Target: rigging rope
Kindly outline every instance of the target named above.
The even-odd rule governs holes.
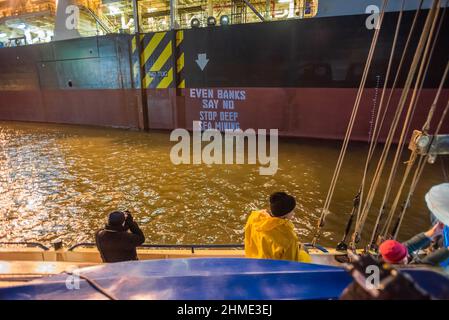
[[[375,146],[377,146],[379,138],[380,133],[385,121],[387,113],[391,104],[391,101],[397,85],[399,81],[399,77],[402,71],[403,66],[405,62],[406,56],[411,43],[413,33],[417,25],[418,19],[422,9],[423,1],[425,0],[420,0],[419,4],[412,23],[403,51],[398,68],[396,71],[396,75],[392,86],[390,92],[382,118],[379,126],[379,130],[375,139]],[[380,104],[382,105],[386,91],[386,89],[382,94]]]
[[[443,157],[440,157],[441,161],[442,170],[444,178],[445,181],[448,182],[449,182],[449,177],[446,170],[445,166],[445,162]]]
[[[432,27],[420,68],[410,104],[410,105],[406,120],[403,126],[401,136],[395,156],[393,165],[391,169],[385,194],[383,200],[382,207],[384,206],[390,195],[392,185],[395,180],[399,165],[400,160],[402,156],[403,151],[406,146],[404,141],[408,134],[411,123],[417,104],[417,97],[420,95],[430,63],[431,54],[426,64],[426,61],[428,55],[431,38],[434,34],[435,24],[438,18],[438,12],[437,10]],[[412,153],[409,159],[406,163],[407,165],[398,191],[388,215],[386,224],[382,231],[384,238],[386,234],[385,230],[388,230],[399,203],[401,195],[415,162],[417,157],[417,153]],[[405,210],[409,204],[409,201],[406,201],[402,209]],[[432,49],[435,47],[437,38],[435,36],[435,40],[433,44]],[[426,65],[425,71],[423,71],[424,65]],[[409,112],[411,117],[408,117]],[[414,183],[413,180],[411,186]],[[420,158],[420,163],[422,162]]]
[[[422,175],[424,169],[429,159],[429,153],[424,156],[420,156],[420,162],[415,172],[411,186],[404,205],[399,217],[398,222],[393,233],[393,238],[396,239],[397,237],[406,211],[409,206],[410,201],[416,189],[416,187]],[[436,131],[435,130],[434,137],[438,135],[443,123],[444,118],[445,118],[449,110],[449,98],[448,101],[440,120],[439,124]],[[429,151],[433,141],[429,144],[428,151]],[[449,60],[448,65],[449,67]]]
[[[385,228],[383,230],[383,235],[386,236],[387,231],[390,227],[391,222],[398,206],[406,182],[408,178],[414,164],[416,160],[417,156],[416,152],[413,152],[410,157],[398,191],[392,206],[390,210]],[[447,76],[449,65],[449,63],[446,68],[436,96],[433,102],[429,111],[427,119],[423,127],[423,132],[427,132],[430,126],[431,121],[439,100],[444,83]],[[433,47],[435,47],[439,31],[438,29]],[[403,208],[403,212],[409,204],[409,198]],[[438,18],[438,9],[435,19],[433,29]],[[444,12],[439,25],[440,27],[444,18]],[[400,156],[402,153],[402,149],[406,145],[402,145]],[[429,40],[427,47],[429,47],[430,43],[430,37]],[[425,71],[427,72],[428,65]],[[394,168],[396,172],[397,168]],[[394,171],[394,175],[397,173]],[[410,125],[409,123],[407,129]],[[429,60],[430,63],[430,57]],[[424,77],[423,80],[424,83]]]
[[[67,274],[74,277],[78,277],[81,279],[85,280],[91,287],[110,300],[118,300],[116,296],[113,294],[109,292],[94,280],[84,275],[78,273],[76,274],[70,271],[65,271],[63,272]]]
[[[425,156],[421,156],[417,167],[404,205],[398,219],[398,222],[393,233],[393,238],[396,239],[399,233],[407,208],[409,207],[410,201],[413,195],[424,170],[424,168],[428,162],[429,158],[428,152]],[[430,128],[430,124],[434,115],[443,87],[449,73],[449,61],[448,61],[436,95],[431,107],[426,121],[423,127],[423,132],[427,133]],[[429,151],[432,145],[434,139],[439,133],[443,124],[443,122],[449,110],[449,98],[446,106],[440,118],[440,120],[434,133],[434,138],[430,141],[427,152]],[[449,3],[449,0],[446,0],[446,7],[444,8],[442,20],[444,19],[444,13],[446,12],[446,8]],[[388,228],[386,228],[385,235],[388,231]]]
[[[312,242],[313,246],[317,242],[325,222],[325,217],[329,210],[330,205],[340,173],[346,153],[350,138],[358,111],[368,75],[369,71],[377,44],[387,5],[390,0],[384,0],[379,18],[378,25],[374,34],[361,81],[351,115],[341,150],[339,156],[336,167],[333,174],[330,186],[324,205],[322,209],[315,236]]]
[[[404,109],[412,83],[414,78],[426,44],[435,16],[436,6],[440,3],[439,0],[434,0],[432,7],[427,17],[410,69],[395,115],[393,122],[388,135],[386,144],[383,151],[374,176],[374,179],[368,192],[367,199],[359,216],[356,222],[356,226],[353,235],[353,241],[356,242],[363,229],[366,220],[379,184],[380,180],[386,161],[399,121],[401,115]],[[408,109],[405,123],[409,123],[412,103]],[[405,133],[405,129],[403,129],[399,143],[403,143]],[[422,69],[420,68],[419,75],[422,76]],[[417,83],[420,78],[419,76],[417,81]]]
[[[387,70],[378,110],[375,121],[374,129],[370,138],[370,142],[368,154],[363,174],[361,185],[358,192],[353,201],[353,209],[351,213],[345,229],[344,235],[341,242],[337,245],[337,249],[343,251],[347,249],[346,241],[353,223],[355,215],[359,216],[360,212],[360,203],[362,200],[366,179],[374,152],[377,146],[379,135],[383,122],[379,125],[380,116],[382,112],[383,104],[390,76],[397,44],[397,43],[405,5],[405,0],[403,0],[397,21],[396,28],[389,59]],[[401,59],[400,69],[405,58],[405,53]],[[387,111],[388,105],[383,114],[383,120]],[[410,41],[410,35],[406,45],[406,49]],[[395,86],[398,78],[397,76],[393,85]],[[421,8],[423,0],[421,2],[418,11]],[[416,16],[413,25],[412,30],[416,22]]]
[[[358,195],[357,212],[357,217],[360,218],[360,207],[359,203],[363,201],[363,195],[365,187],[367,176],[371,163],[371,161],[377,146],[384,119],[389,105],[387,105],[383,114],[382,121],[383,122],[379,123],[380,117],[382,113],[383,103],[389,80],[393,63],[395,53],[401,24],[405,5],[405,0],[403,0],[398,18],[394,37],[385,79],[381,97],[379,105],[379,109],[376,116],[375,124],[372,138],[369,149],[368,154],[366,161],[361,184]],[[401,60],[400,69],[402,66],[402,64],[405,58],[404,54]],[[407,48],[410,40],[410,36],[405,47]],[[353,244],[358,241],[358,239],[353,239]],[[418,12],[422,5],[423,0],[421,1]],[[397,76],[394,83],[395,87],[398,77]],[[415,20],[414,22],[412,31],[416,22]],[[351,214],[351,225],[353,218]],[[357,234],[355,237],[358,238]]]
[[[390,107],[393,95],[395,92],[399,79],[411,42],[412,36],[415,30],[417,23],[419,15],[420,15],[423,3],[423,0],[421,0],[418,6],[410,29],[402,54],[398,67],[396,71],[396,75],[387,100],[386,106],[383,113],[380,123],[378,127],[379,129],[375,135],[373,143],[374,143],[372,154],[368,156],[367,163],[369,163],[379,142],[379,136],[385,122],[386,116]],[[376,235],[378,231],[378,227],[383,215],[385,206],[381,206],[379,214],[378,214],[369,244],[373,244]],[[386,80],[383,92],[381,97],[379,110],[381,109],[384,101],[388,81]],[[403,12],[404,6],[404,1],[401,6],[401,16]],[[367,167],[366,165],[364,174],[367,174],[368,165]],[[394,53],[392,49],[392,53],[389,60],[391,60]],[[395,38],[396,38],[399,30],[397,28]],[[401,18],[400,16],[398,20],[398,25],[399,25]],[[387,72],[387,79],[389,78],[389,72]],[[379,113],[380,116],[380,110]]]
[[[422,7],[423,0],[421,0],[414,18],[408,37],[400,62],[399,66],[397,70],[395,79],[388,98],[386,107],[383,114],[374,144],[375,149],[379,140],[379,136],[384,124],[386,117],[388,111],[391,103],[392,97],[395,91],[399,78],[400,73],[402,72],[402,68],[405,61],[407,51],[408,51],[412,36]],[[381,102],[382,104],[386,90],[382,94]]]
[[[392,170],[386,192],[384,196],[382,204],[382,208],[385,208],[385,204],[389,197],[392,187],[391,183],[395,180],[397,174],[398,164],[397,162]],[[443,14],[436,35],[435,35],[430,55],[429,56],[424,74],[427,75],[433,53],[437,43],[438,38],[444,18],[444,12]],[[386,223],[382,229],[381,234],[385,235],[386,225],[389,229],[392,217],[392,213],[394,215],[395,210],[397,207],[399,199],[396,199],[393,205],[393,210],[388,214]],[[411,157],[407,163],[406,171],[404,176],[403,183],[401,183],[401,189],[405,183],[410,172],[411,168],[415,161],[417,157]],[[400,159],[404,150],[407,145],[403,144],[398,146],[398,150],[399,152],[398,159]],[[418,93],[418,96],[420,96],[424,83],[425,77],[422,77]],[[413,104],[411,118],[413,118],[417,105],[418,99],[415,99],[414,106]],[[408,136],[411,123],[410,121],[408,124],[405,124],[406,132],[405,136]],[[371,244],[375,241],[376,234],[372,233]],[[382,211],[378,214],[382,215],[385,213]],[[430,44],[430,41],[427,43]]]

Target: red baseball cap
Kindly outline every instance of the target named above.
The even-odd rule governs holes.
[[[379,247],[379,251],[384,260],[389,263],[396,264],[401,262],[408,255],[408,251],[406,247],[402,244],[399,242],[395,240],[385,240]]]

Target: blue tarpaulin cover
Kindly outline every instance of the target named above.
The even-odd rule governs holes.
[[[353,280],[343,268],[283,261],[229,258],[210,258],[208,259],[179,259],[139,261],[107,264],[79,269],[80,279],[65,274],[49,277],[21,286],[0,289],[0,299],[108,299],[105,295],[96,290],[82,278],[87,277],[100,285],[107,292],[119,299],[201,300],[216,300],[220,299],[243,300],[295,299],[299,300],[318,299],[336,299]],[[449,281],[446,275],[426,269],[401,269],[411,275],[418,285],[437,298],[447,297],[449,293]]]
[[[343,269],[334,267],[283,261],[229,258],[225,259],[211,258],[207,259],[179,259],[138,261],[108,264],[80,269],[80,274],[94,280],[109,293],[119,299],[157,299],[168,300],[177,299],[196,300],[229,299],[324,299],[337,298],[345,287],[351,282],[351,278]],[[107,298],[96,290],[83,279],[79,279],[79,289],[74,288],[73,277],[63,274],[39,280],[23,286],[6,289],[0,289],[0,299],[105,299]]]

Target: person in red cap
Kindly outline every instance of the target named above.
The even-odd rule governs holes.
[[[442,234],[444,224],[438,221],[431,229],[426,232],[420,233],[404,243],[401,243],[395,240],[385,240],[379,247],[379,253],[384,261],[391,264],[405,264],[409,263],[409,259],[415,251],[429,247],[433,239]],[[435,265],[437,264],[436,258],[440,261],[440,257],[435,257],[430,255],[419,261],[419,263]]]
[[[379,247],[379,252],[385,262],[393,264],[408,264],[408,250],[406,246],[399,242],[395,240],[385,240]]]

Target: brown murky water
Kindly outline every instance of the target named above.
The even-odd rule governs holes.
[[[172,145],[167,132],[146,133],[112,129],[59,125],[0,122],[0,241],[37,241],[48,244],[58,238],[69,244],[85,241],[92,241],[94,232],[104,224],[107,213],[116,209],[129,209],[142,227],[149,243],[181,244],[200,243],[242,243],[246,215],[253,209],[266,207],[268,194],[278,190],[285,190],[295,195],[298,203],[295,220],[297,231],[303,241],[310,241],[330,182],[340,147],[341,142],[310,140],[281,140],[279,147],[279,170],[274,177],[260,176],[256,165],[172,165],[169,154]],[[367,144],[353,144],[348,154],[321,243],[332,246],[340,240],[352,205],[352,200],[359,185],[367,148]],[[408,211],[401,233],[401,238],[406,238],[429,227],[429,219],[423,196],[430,186],[444,181],[443,164],[438,162],[428,168],[413,201],[413,207]],[[373,210],[365,230],[371,230],[375,217]]]

